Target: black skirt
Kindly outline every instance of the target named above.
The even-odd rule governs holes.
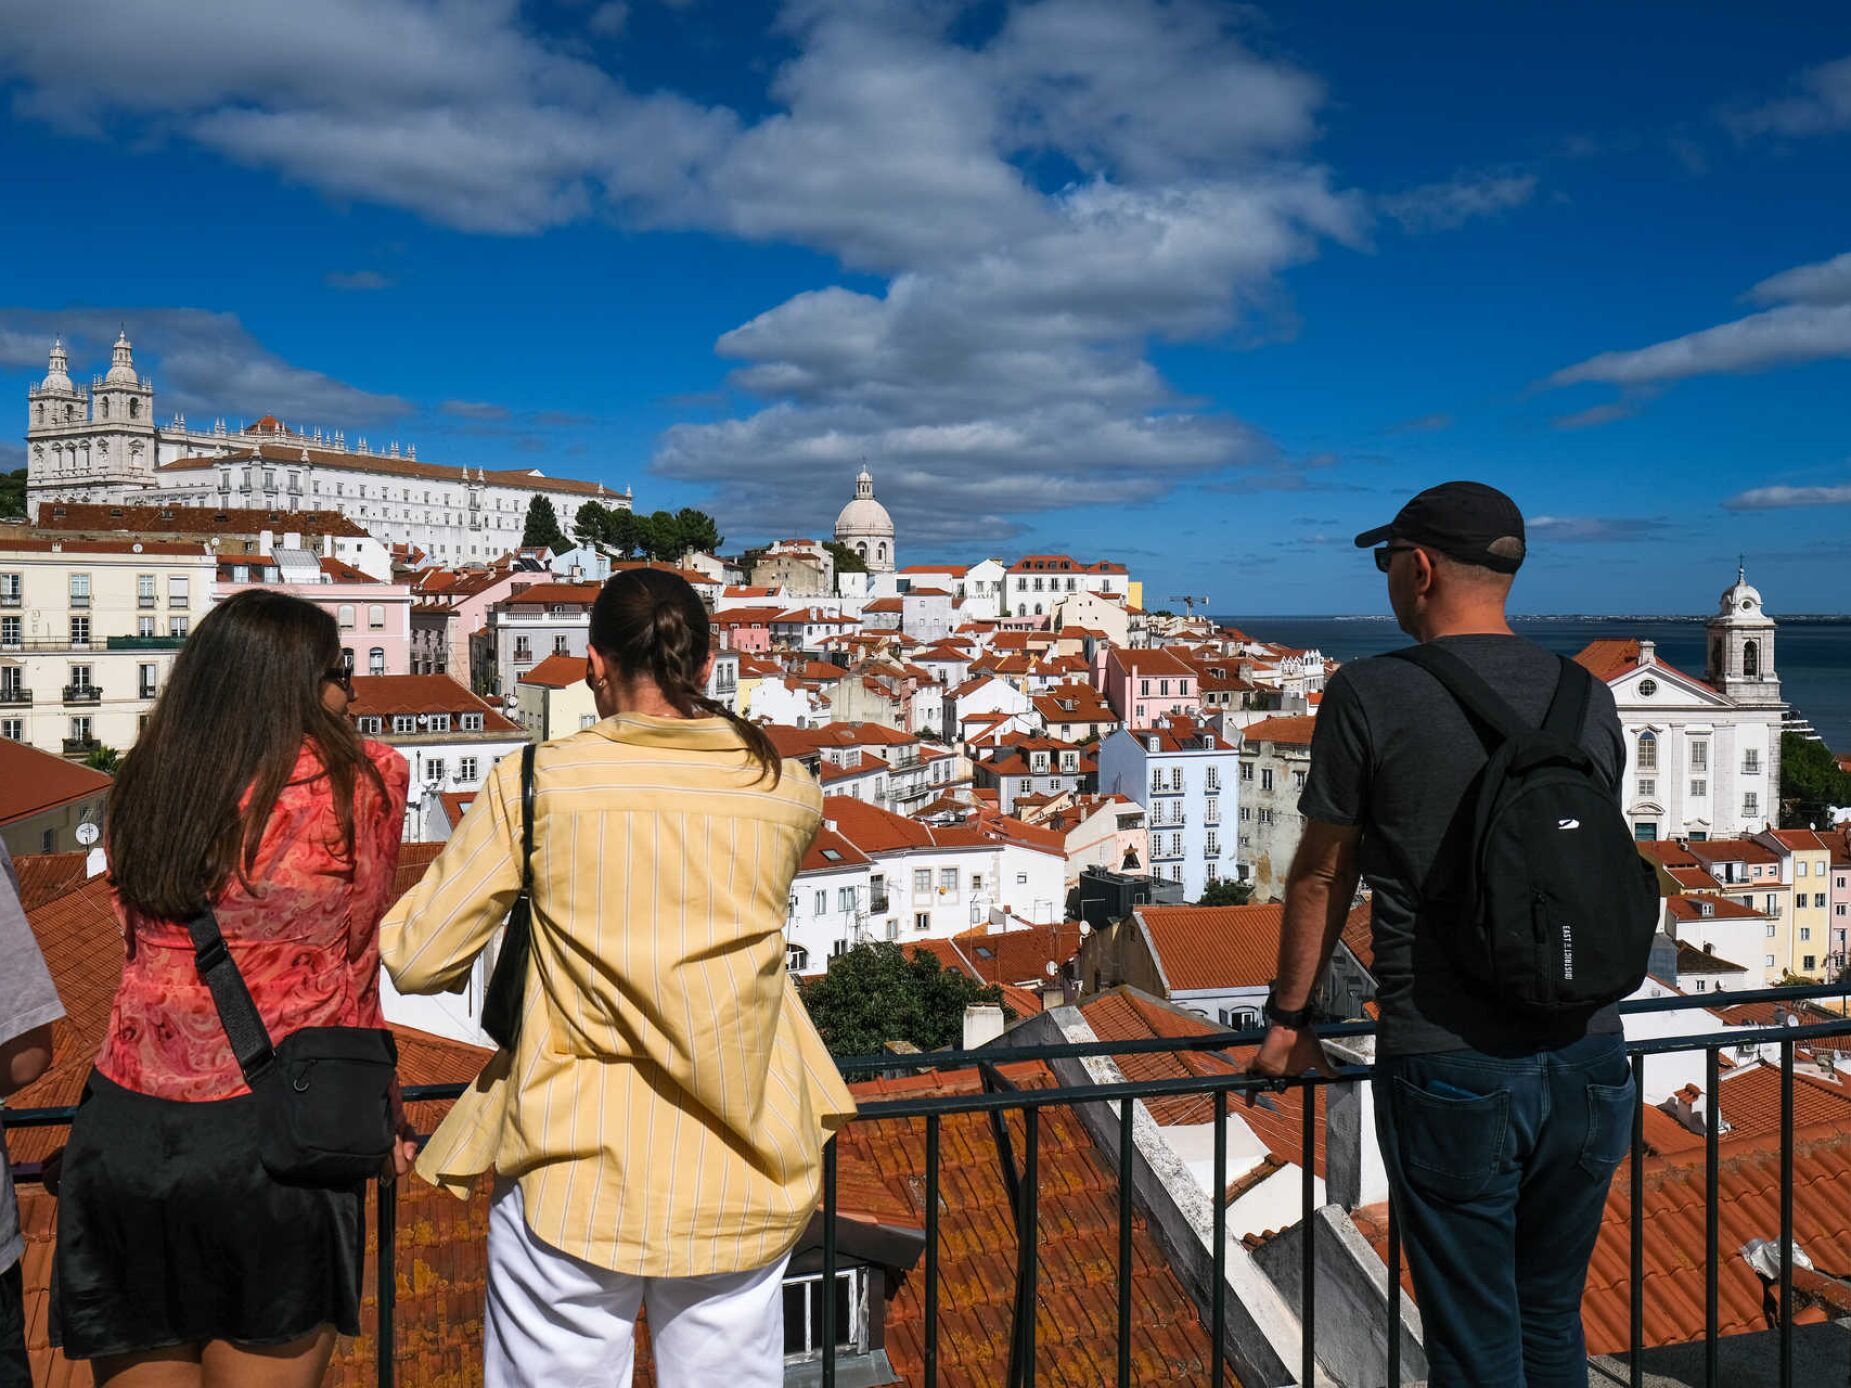
[[[178,1102],[138,1094],[92,1072],[72,1126],[61,1177],[49,1323],[50,1338],[72,1359],[86,1359],[217,1340],[253,1345],[285,1344],[330,1323],[343,1335],[357,1336],[364,1249],[362,1183],[336,1189],[283,1184],[268,1174],[258,1157],[256,1101],[248,1095],[214,1102]]]

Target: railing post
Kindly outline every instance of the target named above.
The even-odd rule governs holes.
[[[1706,1116],[1705,1147],[1705,1388],[1717,1388],[1719,1376],[1719,1120],[1720,1048],[1712,1046],[1706,1048],[1705,1089]]]
[[[1643,1382],[1643,1148],[1643,1118],[1645,1087],[1645,1055],[1636,1053],[1631,1057],[1635,1084],[1635,1106],[1633,1110],[1629,1182],[1630,1210],[1629,1325],[1630,1368],[1629,1381],[1632,1388],[1642,1388]]]
[[[836,1374],[834,1297],[837,1253],[837,1138],[832,1135],[823,1148],[823,1250],[821,1291],[822,1299],[820,1324],[823,1352],[821,1382],[824,1388],[835,1388]]]
[[[1124,1097],[1119,1104],[1119,1182],[1118,1315],[1117,1378],[1118,1388],[1131,1388],[1131,1375],[1132,1187],[1133,1125],[1136,1100]]]
[[[396,1227],[397,1187],[396,1180],[375,1180],[377,1232],[376,1268],[376,1382],[379,1388],[393,1388],[395,1376]]]
[[[924,1388],[936,1388],[938,1369],[937,1328],[938,1320],[938,1232],[939,1196],[940,1118],[936,1113],[926,1117],[925,1314],[923,1357]]]
[[[1312,1388],[1316,1381],[1316,1310],[1315,1181],[1316,1085],[1310,1081],[1303,1081],[1300,1093],[1303,1104],[1301,1195],[1303,1240],[1301,1274],[1302,1279],[1301,1316],[1303,1331],[1301,1358],[1301,1383],[1304,1388]]]
[[[1224,1360],[1227,1226],[1226,1200],[1228,1147],[1227,1128],[1227,1090],[1215,1091],[1214,1099],[1213,1234],[1213,1284],[1211,1310],[1210,1384],[1215,1388],[1224,1388],[1225,1376]]]
[[[1794,1229],[1793,1210],[1794,1156],[1794,1058],[1792,1040],[1783,1040],[1781,1055],[1780,1105],[1781,1139],[1780,1157],[1779,1380],[1781,1388],[1791,1388],[1793,1380],[1793,1330],[1792,1285]]]

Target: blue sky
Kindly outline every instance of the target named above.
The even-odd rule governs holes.
[[[899,526],[903,562],[1057,549],[1129,563],[1155,604],[1186,590],[1238,614],[1373,611],[1380,580],[1346,541],[1424,484],[1467,475],[1507,488],[1534,522],[1517,604],[1525,611],[1707,611],[1742,552],[1775,611],[1842,611],[1850,550],[1851,36],[1837,7],[1782,6],[1780,23],[1737,6],[1243,5],[1125,0],[956,5],[937,0],[653,0],[515,5],[498,0],[30,4],[0,0],[0,389],[23,407],[52,331],[74,340],[73,374],[102,370],[118,322],[127,325],[163,416],[283,419],[417,445],[427,460],[542,469],[634,487],[639,506],[707,506],[733,543],[827,529],[864,456]],[[17,433],[0,442],[0,465],[23,460]]]

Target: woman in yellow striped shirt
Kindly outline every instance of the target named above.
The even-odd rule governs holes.
[[[480,1173],[494,1171],[485,1372],[487,1387],[629,1383],[638,1306],[647,1305],[657,1380],[664,1388],[782,1384],[781,1272],[818,1203],[822,1146],[854,1105],[786,973],[782,930],[791,883],[821,819],[821,792],[801,766],[782,763],[763,732],[702,696],[712,665],[708,617],[691,587],[672,572],[638,568],[610,579],[592,609],[587,676],[604,721],[536,751],[532,954],[514,1051],[501,1050],[435,1133],[416,1169],[461,1196]],[[439,859],[381,925],[382,960],[402,992],[435,992],[459,986],[504,919],[521,885],[520,758],[500,762]]]

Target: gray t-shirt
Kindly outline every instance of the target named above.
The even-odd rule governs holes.
[[[1541,1021],[1498,1004],[1459,976],[1444,943],[1424,919],[1416,929],[1419,886],[1470,848],[1468,829],[1453,826],[1461,803],[1488,758],[1475,726],[1431,674],[1402,660],[1372,658],[1345,664],[1327,686],[1316,721],[1310,769],[1298,808],[1307,817],[1338,825],[1361,825],[1360,867],[1373,893],[1373,953],[1380,1011],[1378,1054],[1405,1055],[1467,1049],[1507,1053],[1563,1044],[1588,1031],[1620,1031],[1618,1011],[1606,1007],[1587,1020]],[[1514,634],[1442,637],[1438,644],[1467,662],[1522,717],[1539,727],[1560,677],[1559,657]],[[1624,764],[1624,746],[1613,694],[1597,679],[1580,739],[1609,783],[1616,787]]]
[[[0,844],[0,951],[0,1045],[63,1016],[64,1010],[20,904],[17,875],[4,845]],[[23,1253],[15,1195],[4,1144],[0,1144],[0,1271],[11,1267]]]

